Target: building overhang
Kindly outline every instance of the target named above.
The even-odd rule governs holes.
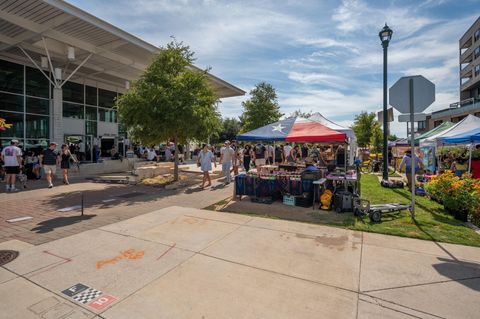
[[[77,77],[100,81],[120,87],[125,87],[125,81],[137,80],[150,63],[153,57],[160,49],[72,5],[60,0],[7,0],[0,2],[0,57],[31,64],[20,48],[24,50],[40,65],[41,57],[46,55],[45,46],[47,46],[53,64],[65,70],[73,71],[87,56],[92,55],[79,69],[75,76]],[[219,98],[245,95],[245,91],[209,73],[208,79]],[[67,57],[68,47],[75,47],[75,59],[71,62]]]

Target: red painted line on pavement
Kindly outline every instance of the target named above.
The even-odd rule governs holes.
[[[158,260],[164,256],[165,255],[176,246],[176,243],[174,243],[173,246],[172,246],[168,249],[161,255],[156,259]]]

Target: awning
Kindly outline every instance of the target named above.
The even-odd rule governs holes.
[[[274,141],[297,142],[318,142],[331,143],[346,142],[346,134],[333,130],[318,122],[308,119],[297,117],[289,118],[273,123],[237,136],[237,140],[252,141]]]
[[[46,55],[45,46],[47,46],[54,65],[72,70],[81,64],[82,60],[92,54],[71,80],[90,79],[123,88],[126,80],[131,81],[137,79],[149,64],[152,58],[160,49],[64,1],[56,0],[6,0],[0,2],[0,57],[29,65],[32,64],[20,48],[24,49],[39,66],[41,57]],[[244,95],[244,91],[209,73],[208,79],[212,87],[220,98]],[[68,47],[73,47],[75,51],[75,60],[69,61],[66,53]]]
[[[420,144],[421,146],[426,145],[440,145],[444,143],[446,139],[451,138],[455,138],[459,136],[470,135],[475,135],[474,131],[480,128],[480,118],[473,115],[468,115],[468,116],[448,129],[421,141]],[[453,142],[448,142],[451,144]]]

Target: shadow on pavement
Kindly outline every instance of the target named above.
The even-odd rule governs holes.
[[[438,273],[455,281],[471,289],[476,291],[480,291],[480,264],[476,263],[450,259],[444,258],[438,258],[441,263],[432,265],[433,267]]]
[[[39,233],[47,233],[53,231],[54,229],[78,223],[82,221],[90,219],[98,215],[85,215],[81,216],[58,217],[51,219],[43,221],[37,224],[38,225],[30,230]]]

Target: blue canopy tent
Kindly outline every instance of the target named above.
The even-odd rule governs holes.
[[[478,127],[474,129],[473,130],[448,137],[442,139],[442,143],[445,144],[470,144],[469,153],[469,166],[468,164],[469,170],[467,171],[471,172],[472,168],[471,169],[472,163],[472,153],[473,145],[476,143],[480,143],[480,127]]]

